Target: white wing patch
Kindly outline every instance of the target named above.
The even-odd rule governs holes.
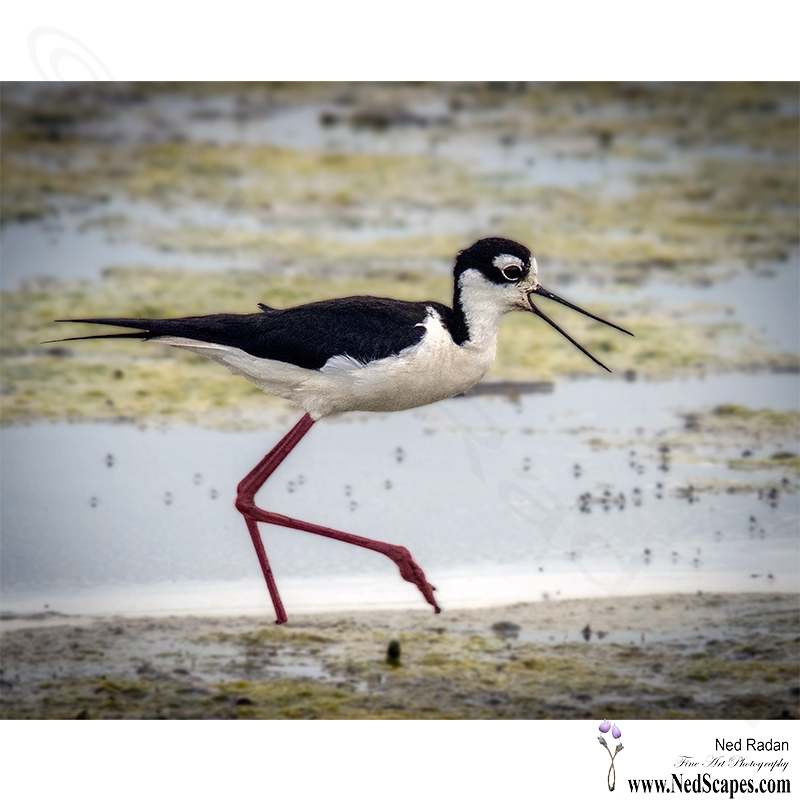
[[[338,355],[330,358],[322,367],[320,371],[325,374],[349,373],[370,366],[348,355]]]

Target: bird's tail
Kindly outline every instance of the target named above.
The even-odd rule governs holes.
[[[66,338],[43,343],[50,343],[79,340],[113,338],[126,338],[148,340],[164,337],[182,337],[219,344],[228,344],[235,333],[244,329],[251,332],[266,316],[262,313],[249,315],[219,314],[169,319],[109,318],[96,318],[56,320],[56,322],[95,324],[137,329],[138,332],[132,332],[112,334],[99,334]]]
[[[62,322],[96,324],[132,328],[138,328],[139,332],[134,332],[111,334],[98,334],[86,336],[68,337],[56,340],[49,340],[41,344],[80,340],[114,338],[131,338],[145,340],[166,334],[166,332],[158,332],[154,331],[155,323],[168,322],[170,320],[159,320],[128,318],[88,318],[86,319],[59,319],[54,322]]]

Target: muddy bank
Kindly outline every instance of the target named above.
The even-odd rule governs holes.
[[[797,718],[800,708],[800,617],[796,595],[776,594],[670,595],[559,601],[442,613],[383,611],[293,616],[289,624],[277,628],[270,617],[221,617],[75,618],[48,612],[37,617],[3,619],[0,714],[6,718],[598,718]],[[399,656],[392,665],[386,655],[392,641],[399,642]]]

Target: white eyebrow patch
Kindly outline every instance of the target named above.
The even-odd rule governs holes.
[[[501,270],[505,269],[509,266],[514,265],[524,269],[525,265],[518,257],[507,254],[502,254],[497,256],[493,260],[493,266]]]

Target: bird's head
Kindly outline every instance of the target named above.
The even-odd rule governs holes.
[[[531,251],[520,243],[505,238],[485,238],[458,253],[454,270],[455,290],[454,305],[460,305],[466,316],[497,317],[511,311],[526,311],[534,313],[548,323],[597,364],[608,370],[606,366],[591,354],[537,307],[534,301],[536,296],[552,300],[624,333],[633,335],[628,331],[581,308],[545,289],[538,281],[538,265]]]

